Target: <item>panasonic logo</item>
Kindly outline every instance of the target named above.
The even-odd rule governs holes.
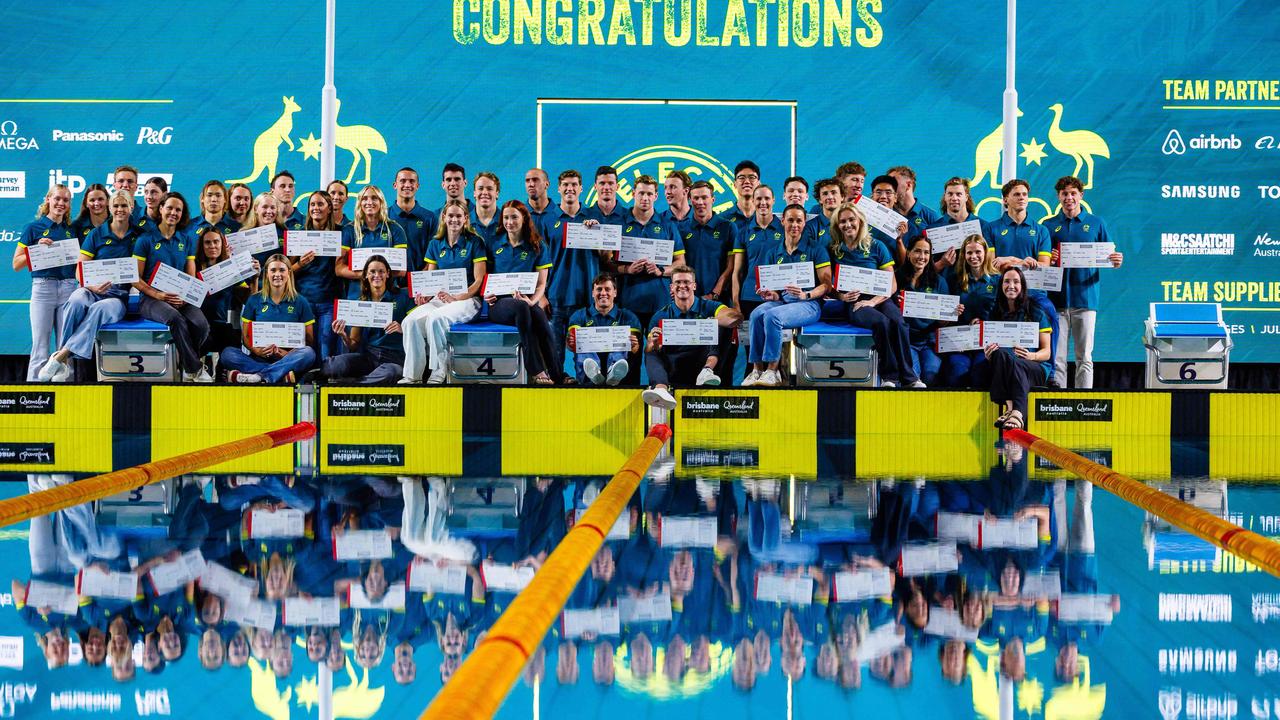
[[[1225,199],[1229,198],[1236,199],[1241,196],[1241,188],[1237,185],[1161,185],[1161,198],[1172,199],[1182,198],[1193,199]]]
[[[70,132],[54,129],[52,132],[52,140],[55,142],[123,142],[125,138],[124,134],[118,131],[114,130],[106,132]]]

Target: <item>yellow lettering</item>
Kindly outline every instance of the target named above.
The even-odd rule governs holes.
[[[722,45],[727,47],[732,45],[735,39],[741,46],[746,47],[750,45],[750,39],[747,27],[745,8],[742,0],[729,0],[726,15],[722,39]]]
[[[641,4],[641,45],[649,46],[653,44],[654,28],[654,14],[653,7],[655,0],[640,0]]]
[[[547,0],[545,19],[545,31],[548,42],[552,45],[572,45],[572,18],[558,16],[557,10],[570,11],[570,0]]]
[[[682,47],[689,42],[692,32],[692,13],[691,0],[671,0],[667,0],[664,4],[664,35],[667,45],[674,47]],[[678,8],[680,12],[679,24],[677,25],[676,12]]]
[[[844,47],[850,47],[852,39],[852,8],[850,0],[825,0],[823,14],[823,46],[828,47],[834,46],[837,36],[840,45]]]
[[[796,44],[801,47],[813,47],[818,43],[821,32],[819,0],[794,0],[792,11],[792,25]]]
[[[755,6],[756,33],[755,41],[757,46],[767,46],[768,42],[769,12],[768,5],[772,4],[777,0],[747,0]]]
[[[456,42],[463,45],[469,45],[474,43],[480,34],[479,24],[473,20],[469,21],[465,16],[466,12],[474,13],[478,12],[479,0],[454,0],[453,11],[453,34]]]
[[[1205,281],[1161,281],[1165,301],[1174,302],[1207,302],[1209,283]],[[1217,292],[1217,287],[1223,283],[1215,283],[1215,292]]]
[[[513,34],[515,44],[522,44],[527,35],[531,44],[540,45],[542,38],[542,12],[543,6],[541,0],[516,0],[514,16],[516,28]]]
[[[696,41],[696,46],[707,46],[712,47],[720,45],[720,37],[709,35],[707,23],[708,17],[707,0],[697,0],[697,9],[696,26],[697,30]]]
[[[878,46],[883,38],[883,28],[879,21],[872,13],[878,13],[882,11],[882,5],[881,0],[858,0],[858,12],[859,18],[867,28],[858,28],[856,32],[857,41],[860,46],[869,48]]]
[[[577,41],[580,46],[589,44],[604,45],[604,38],[601,26],[605,13],[603,0],[580,0],[578,7],[578,24]]]
[[[632,46],[636,44],[634,21],[631,11],[630,0],[615,1],[611,17],[607,45],[618,45],[618,39],[623,37],[626,41],[626,45]]]
[[[484,39],[486,43],[497,45],[506,43],[510,36],[510,3],[506,0],[486,0],[484,8],[482,27]],[[494,5],[498,5],[495,13]]]
[[[791,33],[790,26],[791,19],[790,4],[791,0],[777,0],[777,41],[779,47],[787,47],[790,42]]]

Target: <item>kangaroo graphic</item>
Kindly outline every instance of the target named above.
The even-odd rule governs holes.
[[[975,153],[975,165],[974,176],[971,182],[971,187],[977,188],[981,181],[989,175],[991,188],[999,190],[1002,186],[1000,179],[1001,158],[1003,147],[1003,121],[996,128],[978,143]],[[1023,113],[1020,109],[1016,109],[1017,117],[1022,117]]]
[[[284,109],[280,117],[266,130],[260,134],[254,142],[253,153],[253,167],[252,174],[244,178],[226,181],[230,183],[251,183],[257,180],[265,170],[268,178],[275,175],[279,154],[279,147],[282,142],[291,150],[295,149],[294,143],[289,136],[293,128],[292,115],[300,110],[293,96],[282,97]]]
[[[336,129],[335,146],[352,152],[353,160],[345,181],[350,184],[362,159],[364,163],[364,179],[358,183],[368,185],[371,177],[371,158],[370,151],[387,152],[385,140],[377,130],[367,125],[357,125],[343,126],[337,123],[337,115],[341,107],[341,100],[335,100],[335,123]]]

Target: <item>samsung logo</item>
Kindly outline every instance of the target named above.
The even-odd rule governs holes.
[[[1168,199],[1184,198],[1189,199],[1238,199],[1241,195],[1241,188],[1237,185],[1161,185],[1161,197]]]

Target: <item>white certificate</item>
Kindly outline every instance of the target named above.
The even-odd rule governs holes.
[[[505,592],[518,593],[524,589],[533,579],[535,572],[531,566],[522,566],[518,567],[511,565],[491,562],[486,560],[481,565],[481,575],[487,589]]]
[[[1039,327],[1038,323],[1028,322],[982,321],[981,325],[982,329],[981,341],[983,346],[994,344],[1004,347],[1021,347],[1025,349],[1035,350],[1039,348]]]
[[[419,558],[410,565],[407,575],[409,589],[426,593],[435,593],[461,595],[466,593],[467,574],[465,565],[447,564],[442,567],[438,566],[432,561]]]
[[[334,559],[341,561],[350,560],[368,560],[389,558],[393,556],[393,549],[390,534],[384,529],[377,530],[347,530],[343,533],[334,535],[332,544]]]
[[[978,220],[970,220],[962,222],[929,228],[925,231],[926,237],[930,240],[933,254],[944,253],[951,249],[959,249],[966,238],[972,235],[982,236],[981,225]]]
[[[1058,619],[1063,622],[1083,622],[1103,624],[1110,624],[1113,619],[1112,599],[1110,595],[1074,594],[1063,594],[1058,601]]]
[[[151,277],[148,282],[152,288],[160,292],[171,293],[180,297],[184,302],[197,307],[201,306],[208,293],[208,285],[201,280],[169,265],[161,263],[156,265]]]
[[[257,254],[275,250],[281,247],[275,224],[270,224],[228,234],[226,238],[231,254]]]
[[[616,326],[582,326],[574,329],[575,339],[575,345],[578,353],[594,353],[629,352],[631,348],[630,341],[631,327],[626,324]]]
[[[596,636],[619,635],[621,625],[619,608],[614,606],[596,608],[578,609],[567,609],[563,611],[561,620],[562,638],[573,639],[591,633]]]
[[[369,609],[379,609],[397,611],[403,611],[406,604],[406,585],[402,582],[397,582],[389,585],[385,595],[378,601],[371,600],[365,593],[362,583],[354,582],[350,585],[349,600],[350,608]]]
[[[287,230],[285,236],[285,255],[297,257],[312,251],[318,257],[338,257],[342,254],[341,245],[341,231],[309,231]]]
[[[349,327],[383,328],[393,320],[395,303],[336,299],[334,303],[334,309],[333,316],[335,320],[342,320]]]
[[[1116,251],[1114,243],[1095,243],[1061,242],[1059,246],[1059,266],[1066,268],[1113,268],[1109,256]]]
[[[1061,596],[1061,581],[1058,571],[1048,571],[1046,572],[1029,572],[1024,576],[1021,593],[1021,597],[1032,598],[1045,598],[1056,599]]]
[[[648,259],[661,266],[671,265],[673,261],[674,241],[669,239],[644,237],[624,236],[621,239],[621,247],[617,259],[619,263],[630,263],[639,260]]]
[[[225,622],[249,626],[260,629],[273,630],[275,626],[277,611],[276,603],[253,599],[241,602],[229,602],[225,604],[223,618]]]
[[[589,228],[580,223],[566,223],[563,241],[563,248],[570,249],[606,250],[621,251],[622,235],[622,226],[606,224],[599,224]]]
[[[36,271],[77,264],[80,257],[80,250],[78,240],[74,238],[55,241],[48,245],[36,243],[26,247],[30,270]]]
[[[869,196],[864,194],[859,197],[856,204],[866,216],[868,225],[879,230],[891,238],[897,238],[899,234],[899,226],[907,221],[906,217],[889,208],[878,203]]]
[[[939,353],[971,351],[981,349],[981,325],[968,324],[942,327],[935,330],[935,351]]]
[[[253,579],[240,574],[216,562],[207,562],[204,571],[198,579],[201,588],[222,598],[228,602],[247,602],[257,593],[258,583]]]
[[[717,344],[719,332],[717,321],[713,319],[662,319],[659,325],[661,333],[661,346],[713,346]]]
[[[454,268],[453,269],[426,271],[417,271],[409,273],[409,290],[411,296],[432,297],[442,290],[453,295],[465,293],[469,286],[466,268]]]
[[[215,293],[254,277],[257,275],[252,255],[248,253],[233,255],[227,260],[205,268],[198,273],[200,278],[208,285],[210,293]]]
[[[944,321],[951,321],[958,319],[957,308],[960,303],[960,296],[933,293],[909,291],[903,290],[902,295],[901,308],[903,317],[908,317]]]
[[[654,622],[667,622],[673,618],[670,592],[660,592],[652,595],[642,597],[620,596],[618,602],[618,611],[622,622],[631,623]]]
[[[758,601],[773,602],[805,606],[812,604],[813,598],[813,578],[808,576],[787,576],[771,573],[759,572],[756,577],[755,588],[755,597]]]
[[[340,622],[340,609],[339,600],[335,597],[322,597],[304,598],[296,596],[284,598],[282,610],[282,621],[285,626],[304,627],[316,626],[331,627],[338,626]]]
[[[133,572],[127,572],[105,571],[93,566],[89,566],[82,569],[77,577],[77,591],[80,596],[120,599],[132,601],[138,596],[138,578]]]
[[[859,292],[874,296],[888,296],[892,290],[893,284],[893,272],[888,270],[881,270],[837,264],[834,271],[836,288],[837,292]]]
[[[856,659],[860,662],[867,662],[894,652],[898,648],[905,645],[905,636],[897,631],[900,627],[896,622],[891,621],[870,630],[860,644],[856,653]]]
[[[74,587],[63,585],[41,580],[33,579],[28,583],[25,604],[30,607],[36,608],[47,607],[58,614],[73,616],[78,613],[79,605],[79,600]]]
[[[113,258],[98,260],[87,260],[81,264],[81,286],[96,286],[103,283],[122,284],[135,282],[139,279],[138,275],[137,260],[131,256],[122,258]]]
[[[980,528],[983,516],[976,514],[939,511],[935,518],[936,535],[939,539],[948,540],[966,544],[972,547],[979,547],[981,538],[980,533]]]
[[[887,568],[868,569],[851,572],[836,572],[834,581],[835,598],[837,602],[847,602],[889,596],[892,592],[893,579],[891,569]]]
[[[1038,524],[1036,518],[1026,518],[1019,520],[1008,518],[996,518],[992,519],[984,519],[981,526],[981,545],[982,549],[997,548],[1033,549],[1037,546],[1038,538]]]
[[[306,343],[305,323],[253,321],[248,323],[247,337],[252,347],[267,347],[273,345],[282,348],[296,348],[303,347]]]
[[[629,509],[624,509],[606,535],[606,540],[625,540],[630,538],[631,534],[631,525],[630,523],[631,517]]]
[[[149,574],[150,581],[157,595],[161,595],[176,591],[188,583],[196,580],[204,571],[206,564],[199,550],[195,549],[184,554],[176,560],[162,563],[152,568]]]
[[[1027,288],[1048,291],[1058,291],[1062,290],[1063,274],[1063,268],[1041,264],[1035,269],[1023,269],[1024,276]]]
[[[780,291],[789,286],[794,286],[804,289],[809,289],[815,287],[815,270],[812,262],[802,262],[798,263],[764,264],[756,266],[756,280],[757,290],[771,290]]]
[[[536,290],[539,272],[516,272],[514,273],[496,273],[486,274],[483,284],[482,294],[486,296],[492,295],[497,296],[510,296],[517,292],[527,295],[532,295]]]
[[[960,616],[956,611],[938,606],[931,606],[929,620],[924,630],[925,634],[967,641],[975,641],[978,637],[978,628],[969,628],[962,623]]]
[[[717,538],[717,518],[708,516],[664,516],[661,520],[661,546],[665,548],[714,548]]]
[[[958,567],[955,542],[951,541],[941,541],[935,543],[913,544],[903,545],[899,561],[901,576],[916,576],[937,573],[953,573]]]
[[[255,509],[250,514],[248,522],[248,529],[251,538],[257,539],[282,538],[286,539],[303,537],[305,532],[305,514],[302,510],[291,508],[283,508],[273,512],[262,509]]]
[[[403,248],[383,247],[363,247],[359,248],[353,248],[350,252],[348,260],[349,269],[358,272],[362,270],[366,261],[374,255],[382,256],[387,262],[392,271],[404,271],[408,270],[407,259],[407,250]]]

